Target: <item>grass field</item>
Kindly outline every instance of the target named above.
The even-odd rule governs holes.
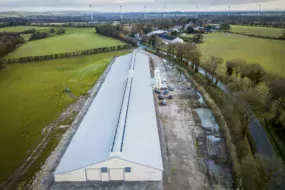
[[[231,31],[234,32],[246,34],[270,37],[281,37],[285,29],[277,28],[261,27],[249,26],[231,25]]]
[[[21,32],[26,31],[32,29],[37,29],[35,30],[40,31],[49,30],[49,27],[45,27],[29,26],[12,26],[14,27],[10,27],[0,28],[0,32]]]
[[[115,52],[103,53],[102,54],[65,59],[25,64],[17,64],[9,65],[4,69],[0,70],[0,87],[1,91],[0,106],[1,107],[0,114],[0,148],[1,152],[0,161],[0,182],[12,172],[17,167],[21,164],[28,154],[29,150],[35,147],[41,136],[42,131],[45,126],[55,120],[66,107],[71,103],[76,101],[76,97],[86,93],[95,83],[105,69],[112,57],[124,54],[131,51],[119,51]],[[65,87],[71,90],[72,96],[65,93]]]
[[[79,51],[101,47],[105,47],[124,44],[124,43],[118,40],[100,35],[95,33],[95,29],[91,28],[66,28],[66,34],[62,35],[59,35],[44,39],[32,41],[25,44],[6,56],[6,58],[12,58],[32,56],[41,55],[46,55],[59,53]]]
[[[219,33],[210,34],[204,35],[204,43],[197,45],[203,54],[203,58],[202,62],[205,62],[211,56],[215,56],[220,57],[224,59],[224,61],[235,59],[240,59],[248,61],[250,63],[257,63],[263,66],[267,71],[272,72],[281,76],[285,76],[285,52],[284,54],[285,45],[284,41],[273,40],[263,39],[231,34]],[[219,69],[223,72],[224,70]]]

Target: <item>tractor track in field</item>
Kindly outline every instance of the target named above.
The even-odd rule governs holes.
[[[69,129],[64,133],[68,133],[68,137],[65,137],[64,142],[61,140],[55,149],[52,153],[56,152],[55,153],[57,158],[52,160],[52,164],[49,163],[46,167],[46,163],[42,166],[40,171],[38,171],[36,175],[33,183],[29,189],[47,189],[51,185],[50,182],[53,181],[51,173],[55,168],[64,152],[61,150],[57,150],[58,146],[61,144],[64,144],[60,147],[65,149],[68,145],[81,121],[86,113],[89,107],[100,88],[115,59],[114,58],[96,83],[88,93],[88,95],[84,95],[79,97],[77,101],[69,106],[56,120],[47,126],[42,130],[42,134],[40,142],[37,142],[38,145],[32,150],[29,150],[30,154],[26,159],[23,164],[16,169],[14,171],[1,185],[0,183],[0,189],[8,190],[11,189],[16,189],[20,179],[25,175],[31,166],[35,163],[50,141],[51,136],[51,132],[57,127],[58,127],[59,123],[70,117],[74,111],[79,113],[76,117],[73,123]],[[42,183],[42,178],[48,177],[49,183]],[[44,173],[45,176],[37,175],[40,173]],[[42,171],[42,169],[45,165],[45,171]],[[47,163],[48,157],[46,161]]]

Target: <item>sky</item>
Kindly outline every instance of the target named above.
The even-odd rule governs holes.
[[[250,11],[254,11],[258,10],[258,5],[261,5],[261,10],[281,10],[285,11],[285,0],[0,0],[0,11],[34,11],[38,12],[45,11],[77,10],[82,11],[87,11],[90,9],[88,7],[91,3],[93,7],[93,11],[108,12],[119,12],[120,6],[121,4],[123,12],[140,12],[144,10],[144,4],[146,7],[147,11],[152,11],[163,12],[165,6],[165,11],[169,12],[172,11],[196,11],[197,5],[198,5],[200,11],[227,11],[230,4],[231,6],[231,10],[241,11],[243,10]]]

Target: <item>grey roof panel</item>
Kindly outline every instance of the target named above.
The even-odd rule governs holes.
[[[109,159],[109,153],[111,149],[115,131],[115,127],[119,116],[119,112],[122,100],[125,83],[131,57],[131,53],[129,55],[118,57],[112,66],[104,82],[85,116],[72,140],[67,149],[54,174],[67,172]]]
[[[156,116],[153,93],[148,56],[138,53],[136,53],[135,68],[133,75],[132,94],[130,98],[129,112],[127,122],[125,133],[124,144],[122,153],[124,157],[128,160],[158,169],[163,170],[162,160],[158,132]]]
[[[131,54],[117,58],[107,76],[101,88],[95,98],[66,151],[54,174],[64,173],[81,168],[107,160],[118,152],[125,160],[158,169],[163,170],[159,139],[156,118],[149,63],[148,56],[138,53]],[[116,134],[117,125],[120,120],[119,116],[123,106],[125,124],[122,131]],[[121,149],[116,148],[115,154],[110,154],[115,139],[122,143]],[[129,68],[134,68],[134,72],[129,72]],[[133,82],[127,83],[128,78]],[[124,96],[130,101],[123,100]],[[117,135],[123,135],[123,137],[117,137]],[[127,93],[124,92],[127,88]],[[126,83],[128,86],[126,89]]]

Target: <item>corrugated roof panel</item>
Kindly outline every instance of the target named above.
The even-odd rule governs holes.
[[[163,170],[160,146],[152,88],[152,82],[150,73],[149,60],[148,56],[137,52],[135,56],[131,54],[117,58],[106,78],[102,86],[89,109],[72,140],[54,174],[64,173],[95,164],[109,159],[112,154],[110,154],[113,144],[117,152],[120,149],[118,156],[122,155],[123,159],[143,165],[158,169]],[[119,115],[124,111],[123,119],[125,123],[123,129],[120,133],[116,134],[117,125],[120,120]],[[134,72],[129,73],[130,63]],[[124,95],[129,100],[123,100]],[[131,64],[131,59],[136,62]],[[116,135],[121,135],[118,140]],[[128,78],[130,82],[125,83]],[[120,144],[121,142],[121,146],[116,146]]]
[[[126,79],[130,62],[131,54],[119,57],[118,57],[112,66],[104,82],[85,116],[72,140],[67,149],[55,172],[55,174],[67,172],[106,160],[109,158],[109,154],[111,149],[117,122],[122,101]]]
[[[131,99],[130,100],[129,111],[126,128],[123,148],[122,153],[126,160],[127,160],[158,169],[163,170],[163,167],[161,153],[160,144],[157,125],[155,108],[151,78],[149,62],[149,57],[143,54],[137,53],[136,58],[135,69],[133,75],[133,83]]]

